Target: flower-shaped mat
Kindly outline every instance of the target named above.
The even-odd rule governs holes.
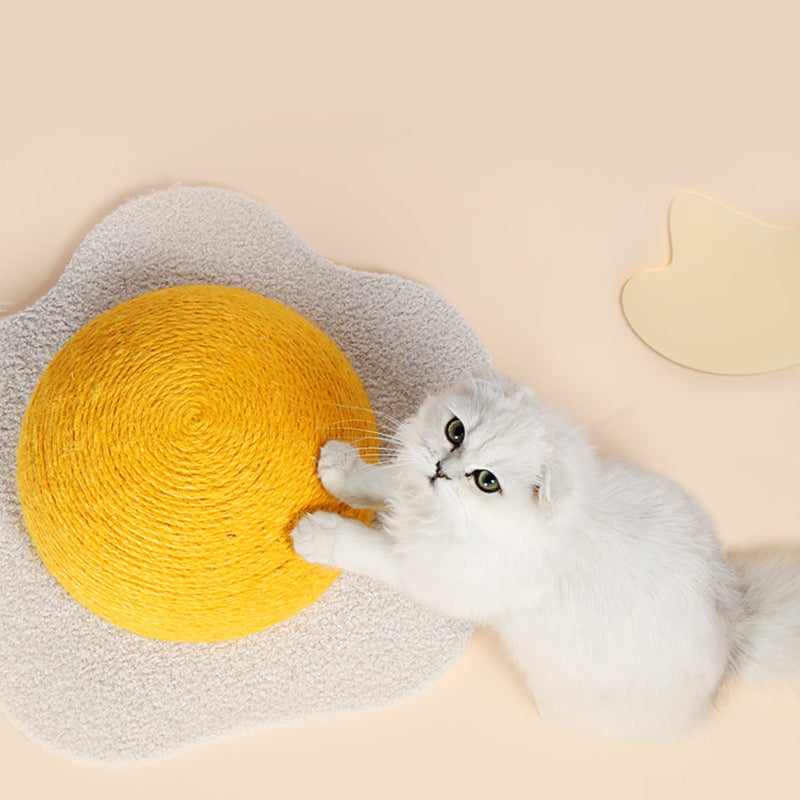
[[[413,411],[422,397],[489,363],[484,347],[459,312],[435,292],[396,276],[359,272],[333,264],[314,252],[274,212],[239,193],[208,187],[176,187],[127,202],[97,225],[82,243],[55,287],[33,306],[0,321],[0,710],[22,731],[48,749],[83,763],[127,764],[151,761],[215,740],[281,724],[369,711],[405,701],[434,683],[462,652],[473,630],[469,624],[442,618],[375,582],[345,573],[316,601],[286,621],[244,638],[218,643],[169,642],[144,638],[103,620],[72,599],[43,565],[25,529],[14,475],[21,423],[33,391],[46,366],[73,335],[100,314],[128,299],[168,286],[207,284],[244,288],[290,305],[333,339],[352,364],[367,391],[382,433]]]

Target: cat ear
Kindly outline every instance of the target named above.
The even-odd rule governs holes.
[[[527,387],[525,387],[506,375],[495,371],[490,366],[477,371],[473,375],[473,379],[479,382],[484,382],[489,383],[495,386],[506,396],[510,398],[516,397],[525,398],[533,397],[533,391]]]
[[[514,380],[507,376],[499,373],[495,373],[494,378],[497,385],[505,396],[511,399],[524,402],[533,398],[534,394],[533,390],[528,387],[518,383]]]
[[[543,467],[541,480],[533,489],[534,497],[540,504],[552,508],[568,496],[570,489],[570,483],[567,472],[559,462],[558,456],[551,456]]]

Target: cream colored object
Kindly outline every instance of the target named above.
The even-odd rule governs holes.
[[[704,372],[741,375],[768,372],[800,363],[800,228],[781,229],[758,222],[708,198],[694,194],[676,196],[669,213],[673,258],[668,266],[638,272],[627,281],[622,292],[622,306],[629,323],[646,344],[673,361]]]

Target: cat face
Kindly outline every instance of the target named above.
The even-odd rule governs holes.
[[[421,503],[457,525],[460,519],[470,526],[503,528],[546,515],[560,497],[564,477],[558,467],[558,424],[536,401],[532,392],[495,373],[487,372],[478,375],[441,394],[428,399],[417,414],[399,430],[401,446],[397,459],[405,483]]]

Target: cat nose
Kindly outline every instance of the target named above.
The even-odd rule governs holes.
[[[436,465],[436,470],[434,478],[444,478],[449,480],[449,476],[443,471],[441,460]]]

